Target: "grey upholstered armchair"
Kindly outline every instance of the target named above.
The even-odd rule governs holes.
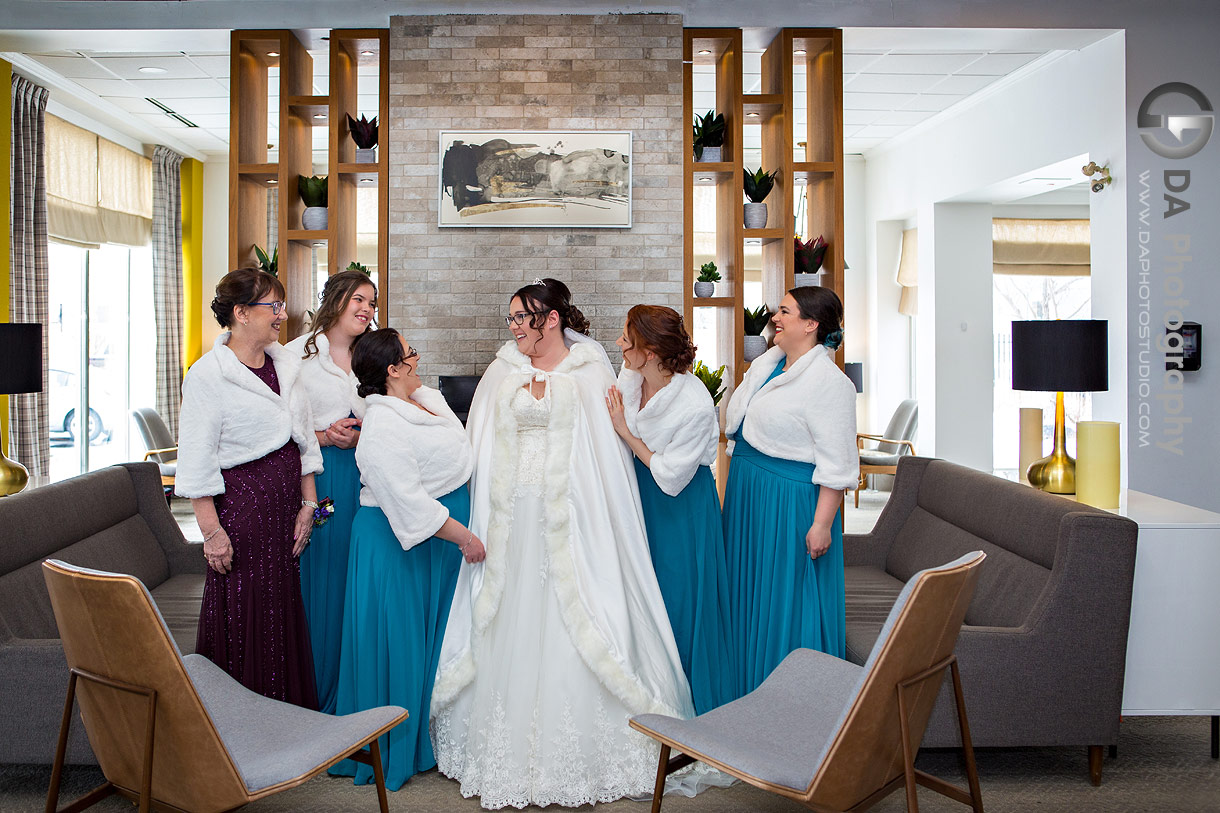
[[[909,398],[899,404],[882,435],[857,433],[857,444],[859,451],[860,475],[854,498],[855,506],[859,508],[859,491],[866,487],[868,474],[895,474],[899,458],[915,453],[913,442],[918,426],[918,402]],[[866,448],[866,444],[876,444],[871,448]]]

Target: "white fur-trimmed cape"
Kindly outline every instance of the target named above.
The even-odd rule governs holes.
[[[358,381],[354,374],[345,372],[331,359],[328,338],[324,333],[319,333],[316,338],[317,352],[309,357],[302,359],[309,334],[304,334],[285,345],[286,349],[294,353],[301,365],[300,382],[309,399],[315,431],[325,431],[331,424],[352,414],[359,418],[363,417],[366,402],[355,393]]]
[[[449,517],[449,512],[437,499],[466,483],[472,470],[473,455],[464,429],[438,390],[422,386],[412,394],[412,400],[424,406],[431,414],[394,396],[369,395],[361,436],[355,455],[363,487],[360,494],[360,505],[381,508],[402,547],[408,549],[433,536]]]
[[[859,461],[856,443],[855,390],[850,380],[835,364],[824,345],[818,345],[800,357],[790,369],[764,385],[765,381],[785,355],[782,349],[773,347],[753,361],[731,398],[727,408],[725,432],[730,435],[740,429],[745,440],[760,452],[773,457],[816,464],[811,482],[835,489],[852,488],[858,481]],[[735,444],[729,441],[729,454]]]
[[[624,367],[618,375],[618,387],[623,396],[624,412],[628,427],[653,453],[649,466],[654,479],[663,492],[675,497],[688,485],[700,466],[710,465],[715,461],[719,435],[719,423],[716,408],[706,387],[698,377],[690,373],[677,374],[640,409],[642,374]]]
[[[274,363],[281,393],[277,395],[236,357],[227,346],[231,333],[225,331],[218,336],[212,350],[195,362],[184,377],[175,491],[178,496],[193,498],[218,495],[225,491],[221,470],[253,461],[283,446],[291,437],[300,447],[303,474],[322,472],[322,460],[313,425],[309,402],[299,384],[300,357],[275,342],[265,349]]]
[[[610,423],[603,396],[615,379],[595,347],[576,343],[563,362],[547,374],[552,416],[548,430],[544,488],[547,502],[543,544],[548,547],[548,584],[554,584],[566,630],[579,654],[603,685],[633,713],[654,712],[687,717],[693,714],[689,691],[651,562],[630,454]],[[432,698],[432,715],[437,715],[478,677],[480,640],[497,613],[505,585],[505,564],[511,530],[516,468],[517,426],[510,400],[537,372],[528,359],[509,341],[485,373],[474,396],[467,427],[477,456],[472,481],[472,529],[486,542],[486,562],[462,566],[450,614]]]

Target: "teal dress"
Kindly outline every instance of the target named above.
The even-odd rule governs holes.
[[[735,442],[725,494],[723,523],[729,582],[730,642],[736,670],[736,698],[753,691],[793,649],[812,648],[841,658],[845,656],[845,611],[842,515],[835,517],[829,551],[813,560],[806,551],[805,536],[813,521],[820,490],[811,480],[815,465],[768,456],[753,448],[738,432],[731,436]],[[782,358],[768,381],[782,373]]]
[[[689,484],[676,496],[667,495],[657,484],[650,469],[637,458],[634,462],[648,538],[651,558],[678,649],[683,669],[690,684],[696,713],[701,714],[734,699],[734,672],[729,668],[728,631],[727,585],[719,500],[710,467],[700,466]]]
[[[410,717],[379,739],[387,789],[398,790],[413,775],[436,766],[429,733],[430,702],[443,638],[462,557],[457,545],[434,536],[407,550],[402,548],[381,508],[360,507],[353,526],[337,698],[337,714],[347,714],[389,704],[406,707]],[[456,520],[466,525],[469,519],[470,501],[466,484],[438,499]],[[371,784],[373,779],[372,767],[346,760],[329,769],[332,775],[355,776],[355,784]]]
[[[324,525],[314,528],[310,542],[300,556],[302,593],[309,627],[320,712],[335,714],[335,706],[350,539],[354,519],[359,506],[360,478],[355,459],[355,450],[326,446],[321,448],[324,471],[315,477],[318,500],[329,497],[333,500],[335,513]]]

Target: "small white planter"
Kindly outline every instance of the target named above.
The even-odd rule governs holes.
[[[302,225],[305,230],[323,230],[327,229],[328,223],[328,211],[326,207],[306,207],[303,212],[302,217]]]
[[[766,227],[768,214],[766,203],[744,203],[744,224],[746,229],[761,229]]]
[[[355,163],[377,163],[376,151],[376,147],[364,149],[357,148],[355,152]]]
[[[823,272],[819,271],[818,273],[800,273],[794,274],[794,287],[812,287],[821,285],[821,278]]]
[[[701,155],[695,159],[697,163],[720,162],[722,159],[722,147],[718,146],[714,147],[704,146]]]
[[[694,284],[694,296],[701,298],[713,296],[715,286],[715,282],[704,282],[696,281]]]
[[[750,362],[765,353],[767,349],[767,339],[762,336],[754,336],[748,335],[743,337],[743,357],[746,362]]]

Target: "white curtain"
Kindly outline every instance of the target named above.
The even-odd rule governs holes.
[[[902,288],[898,309],[900,313],[910,316],[916,316],[918,312],[917,301],[918,271],[917,229],[903,230],[901,252],[896,281]]]
[[[997,274],[1020,275],[1084,276],[1090,275],[1090,222],[1086,219],[1066,219],[1062,220],[1036,219],[995,218],[993,222],[993,271]]]

